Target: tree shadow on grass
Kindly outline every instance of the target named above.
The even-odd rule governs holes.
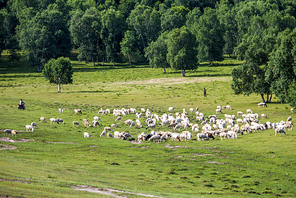
[[[232,75],[230,74],[202,74],[204,75],[201,74],[199,75],[189,75],[185,77],[190,77],[188,78],[193,77],[228,77]]]
[[[92,91],[65,91],[62,93],[108,93],[111,92],[109,93],[114,92],[116,91],[103,91],[96,90]]]

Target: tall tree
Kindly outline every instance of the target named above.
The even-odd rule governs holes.
[[[120,44],[121,48],[121,53],[128,58],[130,66],[132,67],[132,61],[135,60],[139,59],[140,55],[140,51],[138,50],[136,46],[136,42],[138,41],[135,37],[135,33],[133,31],[127,30],[125,33],[124,37],[121,42]]]
[[[98,49],[97,49],[100,38],[98,32],[100,31],[101,27],[100,22],[101,22],[98,14],[95,8],[89,8],[83,15],[83,12],[78,10],[78,11],[74,12],[76,13],[72,16],[70,28],[72,39],[73,37],[73,42],[77,47],[78,45],[78,53],[79,51],[78,59],[80,60],[84,60],[85,62],[90,59],[93,63],[94,66],[95,64],[95,53],[96,53]]]
[[[37,67],[38,71],[41,71],[45,63],[51,58],[56,58],[62,56],[69,56],[71,48],[71,44],[70,33],[66,24],[64,20],[61,12],[53,10],[46,10],[38,14],[30,20],[26,22],[26,26],[20,26],[23,28],[19,30],[18,35],[21,48],[26,52],[28,58],[31,63],[31,65]]]
[[[108,10],[104,10],[101,14],[101,21],[102,27],[101,32],[101,36],[107,61],[113,62],[113,66],[115,64],[115,60],[118,55],[119,55],[120,51],[120,43],[123,37],[126,28],[126,24],[124,16],[122,15],[120,11],[115,11],[114,9],[110,9]]]
[[[183,15],[179,12],[176,11],[176,9],[170,8],[161,16],[161,31],[163,32],[167,31],[171,31],[176,28],[180,28],[185,25],[186,21],[185,15]],[[183,8],[185,9],[184,6]]]
[[[270,54],[270,58],[267,69],[266,74],[266,79],[271,85],[271,91],[279,98],[281,102],[288,102],[295,101],[295,96],[289,95],[290,91],[294,93],[295,89],[295,85],[291,86],[291,91],[290,89],[290,85],[295,84],[296,74],[296,59],[295,61],[296,53],[296,28],[292,31],[288,29],[287,30],[278,35],[277,43],[274,48],[275,50]]]
[[[215,10],[210,8],[205,8],[204,13],[199,19],[198,27],[197,38],[199,44],[198,47],[198,57],[200,61],[208,61],[212,64],[213,61],[218,61],[223,60],[223,50],[225,42],[224,39],[224,34],[225,30],[223,24],[220,24],[217,14]]]
[[[154,9],[148,6],[142,5],[137,5],[134,10],[131,11],[130,15],[127,19],[127,22],[130,27],[134,30],[135,30],[141,42],[142,46],[139,50],[140,50],[143,55],[144,53],[144,48],[148,46],[148,45],[151,41],[155,41],[158,37],[160,32],[160,13]]]
[[[60,57],[57,59],[51,59],[46,63],[42,72],[47,81],[48,79],[50,83],[57,84],[58,86],[58,93],[62,92],[61,91],[61,89],[60,85],[63,84],[71,84],[73,80],[72,77],[73,73],[73,69],[70,61],[69,58]]]
[[[186,70],[190,70],[198,68],[197,58],[196,43],[196,39],[195,37],[190,31],[187,27],[183,26],[184,27],[174,29],[169,35],[167,44],[168,46],[167,60],[171,67],[171,68],[182,71],[182,75],[185,76],[185,72]]]
[[[149,46],[145,48],[145,56],[149,61],[149,65],[154,68],[160,67],[164,69],[164,73],[166,73],[166,68],[170,67],[169,66],[169,64],[167,61],[167,55],[168,51],[167,46],[168,32],[163,32],[155,42],[153,40],[149,45]]]

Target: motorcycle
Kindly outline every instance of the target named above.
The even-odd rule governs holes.
[[[21,109],[25,110],[25,105],[24,104],[22,105],[18,104],[18,109]]]

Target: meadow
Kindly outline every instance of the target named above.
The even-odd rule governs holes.
[[[0,162],[0,197],[154,197],[296,197],[296,157],[295,144],[296,136],[294,131],[287,131],[287,135],[274,136],[274,130],[259,131],[251,134],[239,135],[238,139],[224,140],[197,141],[195,132],[191,141],[176,142],[169,140],[159,143],[147,142],[138,143],[135,139],[126,141],[119,139],[100,137],[104,127],[117,123],[116,131],[127,131],[137,139],[137,134],[152,131],[144,128],[131,128],[112,117],[112,109],[127,108],[144,108],[159,115],[167,113],[170,106],[176,107],[175,112],[181,112],[184,107],[189,113],[189,117],[195,124],[195,112],[190,113],[189,108],[199,107],[199,111],[208,116],[214,114],[217,105],[230,105],[234,110],[224,110],[223,113],[230,114],[251,109],[260,115],[264,113],[268,117],[260,120],[263,124],[267,121],[278,122],[294,115],[287,104],[280,104],[275,96],[267,108],[258,107],[257,103],[261,102],[261,96],[253,94],[249,96],[235,95],[231,89],[231,69],[240,65],[241,61],[225,59],[212,65],[202,63],[196,71],[186,71],[186,77],[181,77],[181,72],[168,69],[166,74],[161,68],[153,69],[146,65],[136,65],[131,69],[128,64],[118,63],[114,66],[107,64],[94,66],[90,63],[78,62],[74,58],[72,62],[74,70],[73,84],[62,85],[61,93],[57,93],[57,85],[50,85],[42,75],[28,65],[23,58],[11,67],[7,54],[3,53],[0,59]],[[111,114],[99,115],[102,120],[100,127],[72,127],[73,120],[80,122],[85,118],[91,121],[101,108],[111,108]],[[25,132],[25,125],[36,122],[38,126],[34,132]],[[20,131],[15,138],[1,131],[8,128]],[[66,124],[50,124],[49,118],[63,118]],[[21,97],[26,104],[26,110],[18,110],[17,105]],[[173,131],[166,126],[158,125],[155,130],[164,131]],[[121,119],[136,119],[135,114],[129,114]],[[41,115],[47,119],[47,123],[38,122]],[[82,114],[74,114],[74,108],[82,109]],[[91,138],[83,138],[83,132],[88,132]],[[203,87],[207,88],[207,97],[203,97]],[[63,113],[58,113],[58,108],[66,108]],[[217,114],[218,118],[223,118],[225,114]],[[144,123],[145,117],[140,120]]]

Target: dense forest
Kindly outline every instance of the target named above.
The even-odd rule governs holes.
[[[168,67],[181,71],[184,76],[186,70],[197,69],[200,62],[205,62],[221,61],[226,56],[235,57],[245,62],[232,71],[232,88],[236,94],[243,94],[248,95],[252,93],[261,94],[263,102],[270,102],[274,94],[281,102],[290,103],[291,106],[296,106],[296,68],[295,64],[296,46],[296,1],[292,0],[181,0],[0,0],[0,53],[4,50],[8,50],[12,68],[14,62],[19,59],[19,51],[23,52],[32,66],[41,71],[46,63],[52,58],[68,57],[73,49],[77,50],[79,60],[95,64],[107,62],[128,62],[132,68],[134,62],[146,62],[152,67],[162,67],[165,73]]]

